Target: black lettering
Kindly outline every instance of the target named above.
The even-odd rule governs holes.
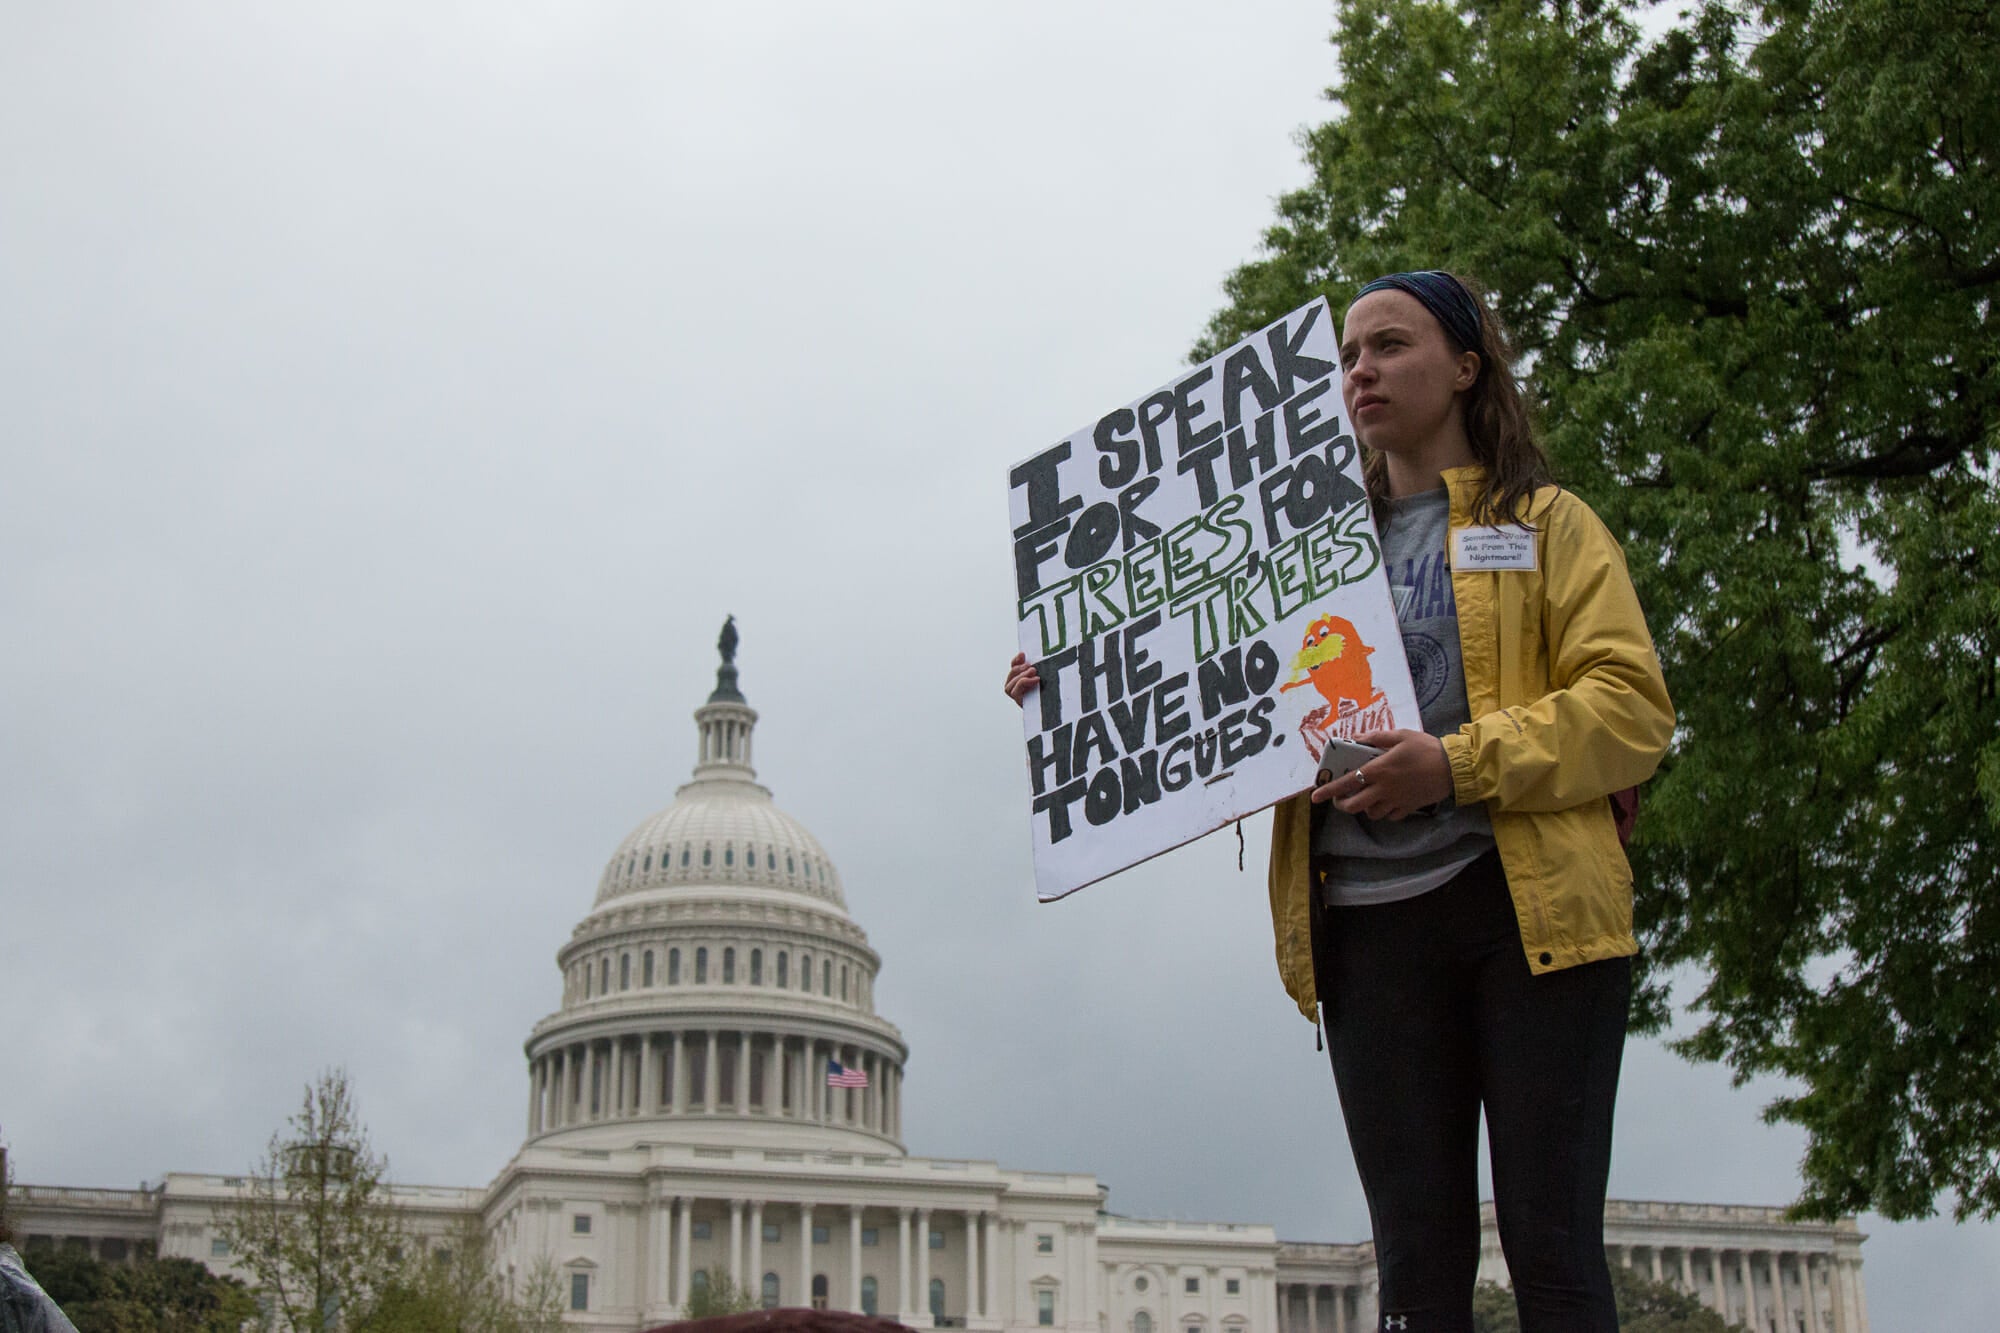
[[[1103,456],[1099,462],[1100,483],[1107,488],[1123,485],[1137,475],[1140,462],[1139,444],[1137,440],[1122,437],[1122,433],[1133,431],[1137,420],[1130,408],[1121,408],[1100,419],[1094,431],[1094,444]]]
[[[1028,759],[1034,795],[1042,795],[1047,788],[1047,774],[1053,767],[1055,783],[1062,784],[1070,780],[1072,773],[1071,766],[1072,728],[1067,724],[1057,727],[1052,737],[1045,738],[1041,733],[1029,738],[1028,745]]]
[[[1112,722],[1116,728],[1125,753],[1129,755],[1141,749],[1145,742],[1146,727],[1151,695],[1147,693],[1135,693],[1129,703],[1113,702],[1108,707]]]
[[[1253,462],[1257,464],[1256,475],[1267,473],[1277,464],[1275,420],[1275,412],[1267,412],[1257,417],[1250,431],[1238,426],[1226,436],[1232,483],[1237,490],[1247,486],[1253,478],[1251,467]]]
[[[1106,701],[1115,701],[1123,696],[1125,686],[1119,635],[1113,633],[1080,641],[1078,645],[1078,660],[1082,705],[1087,711],[1098,708],[1098,681],[1103,680]]]
[[[1110,739],[1110,734],[1102,712],[1093,712],[1078,720],[1075,728],[1072,757],[1072,772],[1082,772],[1089,769],[1093,750],[1101,754],[1101,763],[1113,763],[1118,757]]]
[[[1263,752],[1271,742],[1274,734],[1268,715],[1276,708],[1276,699],[1264,698],[1250,709],[1233,711],[1219,723],[1223,767],[1228,769]],[[1239,731],[1247,722],[1248,731]]]
[[[1218,442],[1192,451],[1179,459],[1177,470],[1181,473],[1195,473],[1200,505],[1205,509],[1212,506],[1218,501],[1220,493],[1214,465],[1224,452],[1224,446]]]
[[[1206,778],[1214,771],[1218,748],[1218,740],[1216,732],[1212,729],[1194,736],[1193,758],[1196,771],[1199,776]]]
[[[1183,736],[1168,746],[1164,753],[1161,772],[1161,783],[1167,791],[1179,791],[1191,782],[1193,775],[1187,761],[1176,757],[1192,751],[1194,744],[1193,738]]]
[[[1249,694],[1243,671],[1241,647],[1233,647],[1200,663],[1198,673],[1202,712],[1205,720],[1213,720],[1225,707],[1247,702]]]
[[[1070,456],[1070,444],[1064,441],[1016,466],[1010,473],[1010,486],[1027,488],[1028,521],[1015,530],[1015,536],[1023,535],[1028,529],[1044,527],[1058,522],[1083,504],[1080,497],[1063,497],[1060,492],[1059,465]]]
[[[1183,735],[1191,727],[1191,719],[1185,712],[1186,701],[1184,693],[1189,683],[1188,673],[1181,673],[1162,682],[1154,692],[1155,741],[1164,742]]]
[[[1108,766],[1099,770],[1090,781],[1085,801],[1085,816],[1093,826],[1101,826],[1109,822],[1120,813],[1121,801],[1117,767]]]
[[[1061,670],[1074,664],[1077,658],[1077,648],[1069,648],[1044,658],[1036,663],[1039,682],[1038,691],[1041,708],[1041,731],[1049,731],[1062,722],[1060,676]]]
[[[1162,452],[1158,429],[1173,417],[1174,397],[1171,388],[1159,392],[1142,402],[1139,408],[1139,427],[1146,457],[1148,476],[1158,471],[1162,465]]]
[[[1207,412],[1207,405],[1193,400],[1194,391],[1213,378],[1213,367],[1204,367],[1175,386],[1175,417],[1178,455],[1185,457],[1193,450],[1210,444],[1222,435],[1224,428],[1218,421],[1197,429],[1194,424]]]
[[[1280,673],[1280,657],[1265,641],[1257,640],[1250,645],[1245,655],[1245,678],[1251,691],[1260,696],[1268,693]]]
[[[1223,412],[1226,427],[1235,428],[1242,421],[1241,396],[1246,389],[1254,394],[1260,410],[1267,410],[1276,406],[1282,398],[1264,367],[1254,344],[1246,344],[1231,354],[1225,362],[1222,379]]]
[[[1161,664],[1150,661],[1147,650],[1139,642],[1143,637],[1157,629],[1162,621],[1157,610],[1128,624],[1124,629],[1124,642],[1127,686],[1129,691],[1135,694],[1148,689],[1160,679],[1164,670]]]
[[[1129,553],[1138,542],[1160,535],[1160,527],[1137,514],[1137,506],[1160,486],[1158,477],[1145,477],[1120,492],[1118,499],[1118,511],[1122,535],[1122,549]]]
[[[1338,417],[1323,417],[1313,403],[1331,391],[1333,382],[1328,378],[1314,385],[1286,402],[1284,406],[1285,428],[1290,456],[1295,457],[1341,434]]]
[[[1064,520],[1036,528],[1030,528],[1016,536],[1015,545],[1018,595],[1024,600],[1041,589],[1040,568],[1056,551],[1058,544],[1056,539],[1064,530],[1068,523]]]
[[[1155,803],[1161,799],[1161,789],[1159,775],[1159,754],[1154,751],[1148,751],[1136,758],[1127,756],[1120,761],[1120,775],[1124,798],[1123,813],[1132,814],[1143,805]]]
[[[1064,561],[1072,570],[1085,568],[1103,559],[1116,540],[1118,528],[1118,510],[1116,504],[1106,501],[1091,505],[1076,521],[1064,546]]]
[[[1266,341],[1272,355],[1272,366],[1276,373],[1279,398],[1288,398],[1293,395],[1295,383],[1299,381],[1314,381],[1329,377],[1334,371],[1334,363],[1303,354],[1300,350],[1323,308],[1319,304],[1308,307],[1305,317],[1289,337],[1283,324],[1269,330]]]
[[[1059,843],[1071,835],[1070,807],[1086,794],[1087,784],[1080,778],[1034,799],[1032,807],[1035,813],[1047,813],[1049,817],[1051,844]]]

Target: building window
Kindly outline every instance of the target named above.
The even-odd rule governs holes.
[[[608,956],[601,960],[598,984],[598,991],[600,995],[608,993],[610,978],[610,961]]]
[[[1153,1322],[1149,1312],[1141,1311],[1135,1314],[1132,1325],[1132,1333],[1152,1333]]]
[[[703,850],[702,863],[705,868],[712,864],[712,848],[705,846]]]
[[[1045,1288],[1036,1291],[1037,1311],[1037,1325],[1044,1327],[1052,1327],[1055,1322],[1055,1291]]]
[[[722,979],[725,984],[733,984],[735,980],[735,953],[733,947],[726,947],[723,952],[722,965]]]
[[[642,985],[649,988],[653,986],[655,977],[654,964],[654,956],[651,950],[646,950],[642,958]]]
[[[684,846],[680,860],[681,866],[684,868],[688,867],[690,863],[691,849]]]
[[[813,1244],[822,1245],[830,1243],[830,1229],[826,1226],[816,1225],[812,1228]]]
[[[705,1296],[710,1288],[710,1279],[707,1269],[700,1269],[691,1274],[689,1281],[691,1298]]]
[[[863,1276],[861,1283],[861,1299],[862,1313],[872,1317],[878,1313],[878,1280],[872,1276]]]
[[[693,1221],[691,1225],[691,1239],[703,1240],[712,1239],[713,1225],[711,1221]]]
[[[587,1311],[589,1307],[589,1274],[579,1272],[571,1274],[570,1295],[570,1310],[575,1311]]]
[[[761,986],[763,982],[762,972],[763,957],[761,949],[752,949],[750,957],[750,970],[749,981],[752,986]]]
[[[1148,1290],[1149,1286],[1149,1279],[1142,1274],[1135,1277],[1133,1283],[1134,1290],[1142,1293]]]
[[[879,1246],[879,1228],[863,1228],[861,1234],[861,1244],[865,1247]]]
[[[824,1273],[813,1275],[811,1291],[812,1291],[811,1302],[812,1308],[816,1310],[824,1310],[828,1308],[828,1279]]]
[[[705,946],[697,948],[695,958],[695,975],[694,979],[696,984],[705,984],[707,980],[708,964],[708,951]]]
[[[681,957],[679,949],[675,948],[668,952],[668,973],[667,980],[669,985],[678,985],[680,981],[680,965]]]
[[[763,1309],[776,1309],[780,1304],[781,1289],[779,1275],[775,1272],[767,1272],[762,1276],[760,1300]]]
[[[590,1235],[592,1230],[592,1219],[589,1215],[579,1214],[573,1216],[572,1230],[574,1235]]]
[[[934,1229],[929,1232],[929,1240],[928,1245],[931,1250],[943,1250],[945,1246],[945,1235],[943,1231]]]
[[[1054,1250],[1054,1237],[1052,1233],[1038,1233],[1036,1237],[1036,1252],[1040,1254],[1052,1254]]]
[[[771,1243],[782,1241],[782,1227],[780,1223],[767,1222],[762,1224],[762,1238],[764,1242]]]
[[[1225,1280],[1225,1293],[1228,1295],[1236,1295],[1240,1294],[1240,1279],[1234,1278],[1229,1278]]]
[[[801,969],[800,968],[801,989],[808,992],[811,986],[812,962],[810,954],[802,954]]]
[[[945,1316],[946,1293],[944,1279],[935,1277],[930,1280],[928,1295],[929,1310],[934,1320],[941,1321]],[[939,1233],[932,1232],[935,1238]]]
[[[832,978],[833,974],[830,960],[822,960],[822,987],[823,995],[830,998],[832,994]]]
[[[1198,1294],[1200,1291],[1200,1281],[1199,1277],[1186,1277],[1184,1289],[1186,1294]]]
[[[843,1003],[848,1000],[849,984],[849,968],[843,964],[840,975],[840,998]]]
[[[231,1254],[231,1246],[229,1241],[222,1237],[216,1237],[211,1240],[211,1257],[225,1257]]]
[[[778,988],[785,988],[788,984],[788,954],[782,951],[777,954],[776,971],[776,984]]]
[[[631,980],[631,959],[629,953],[621,954],[620,965],[620,991],[629,989]]]
[[[776,862],[774,850],[767,848],[767,869],[775,871]]]
[[[792,855],[788,853],[786,864],[787,870],[787,874],[791,875],[796,873],[795,862]]]

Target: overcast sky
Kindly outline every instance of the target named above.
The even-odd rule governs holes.
[[[527,1105],[522,1039],[560,999],[554,952],[590,905],[605,857],[687,777],[723,614],[737,614],[761,777],[829,849],[884,965],[876,1001],[912,1045],[905,1117],[912,1152],[1096,1173],[1127,1214],[1274,1223],[1287,1239],[1362,1240],[1368,1232],[1323,1056],[1276,982],[1264,896],[1264,825],[1209,839],[1049,907],[1033,902],[1019,721],[996,687],[1014,641],[1004,473],[1008,465],[1172,375],[1300,167],[1293,139],[1336,74],[1326,3],[937,4],[2,4],[0,36],[0,1124],[24,1182],[126,1186],[170,1172],[244,1169],[319,1069],[344,1064],[396,1178],[483,1185],[519,1145]],[[1771,1093],[1635,1041],[1621,1091],[1614,1195],[1780,1205],[1796,1193],[1800,1135],[1759,1121]],[[1870,1310],[1879,1333],[1978,1326],[2000,1302],[2000,1228],[1864,1221]]]

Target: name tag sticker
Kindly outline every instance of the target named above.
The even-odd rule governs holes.
[[[1533,571],[1537,568],[1537,553],[1534,533],[1515,525],[1461,528],[1454,533],[1454,567],[1468,570]]]

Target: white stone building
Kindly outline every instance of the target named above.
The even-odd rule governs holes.
[[[1373,1245],[1281,1243],[1270,1226],[1143,1221],[1112,1215],[1094,1176],[1003,1169],[992,1162],[912,1158],[902,1148],[903,1038],[872,1006],[879,958],[847,911],[837,871],[813,834],[775,805],[751,767],[754,714],[725,659],[715,691],[695,715],[700,746],[692,780],[618,846],[601,878],[593,905],[558,953],[563,1001],[527,1035],[526,1140],[486,1188],[394,1187],[393,1198],[417,1230],[441,1237],[468,1217],[484,1224],[497,1263],[519,1282],[544,1255],[557,1265],[575,1327],[626,1332],[670,1321],[709,1270],[721,1268],[768,1303],[878,1312],[912,1325],[1083,1333],[1360,1333],[1375,1326]],[[1856,1225],[1789,1225],[1774,1208],[1613,1201],[1606,1222],[1613,1262],[1638,1265],[1764,1333],[1867,1333]],[[217,1222],[245,1187],[240,1178],[175,1174],[144,1191],[17,1187],[14,1223],[29,1243],[80,1244],[110,1259],[148,1251],[232,1267]],[[1489,1206],[1481,1276],[1506,1280]],[[829,1087],[831,1064],[867,1075],[864,1087]]]

